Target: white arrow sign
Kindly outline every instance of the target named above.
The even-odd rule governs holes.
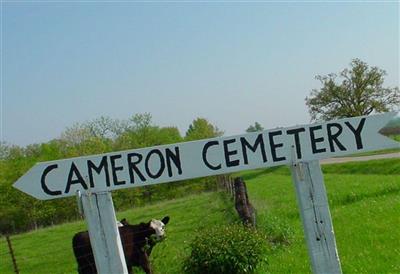
[[[39,199],[53,199],[75,195],[77,190],[94,192],[114,190],[169,182],[258,168],[290,164],[292,160],[291,151],[295,149],[298,161],[309,161],[374,150],[400,147],[400,144],[377,133],[396,113],[386,113],[377,115],[348,118],[327,122],[283,128],[279,128],[228,137],[222,137],[190,142],[108,153],[104,154],[38,163],[17,181],[13,186],[20,190]]]

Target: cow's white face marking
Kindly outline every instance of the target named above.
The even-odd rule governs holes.
[[[153,219],[150,223],[150,227],[154,229],[155,230],[157,239],[160,239],[164,237],[165,235],[165,225],[162,221]]]

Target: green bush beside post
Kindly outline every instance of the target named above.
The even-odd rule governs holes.
[[[186,273],[195,273],[193,274],[207,273],[211,274],[216,273],[252,273],[260,262],[265,260],[268,249],[268,244],[267,237],[255,229],[236,224],[222,227],[214,227],[200,231],[190,245],[191,249],[191,255],[185,259],[183,268]]]

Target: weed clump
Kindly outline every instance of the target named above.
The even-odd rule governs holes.
[[[268,249],[268,241],[266,235],[252,228],[237,224],[224,227],[213,227],[200,231],[190,245],[191,253],[184,261],[183,270],[187,273],[195,273],[193,274],[207,273],[211,274],[218,273],[228,273],[233,274],[238,273],[252,273],[260,262],[265,261]]]

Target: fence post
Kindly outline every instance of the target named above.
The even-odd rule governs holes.
[[[217,178],[217,186],[218,188],[216,189],[220,190],[223,190],[224,188],[223,179],[222,175],[219,175],[215,178]]]
[[[111,273],[128,274],[127,268],[118,228],[116,223],[116,219],[111,194],[110,192],[100,192],[96,193],[83,193],[81,196],[82,205],[85,218],[88,228],[89,234],[97,271],[100,274],[107,274]]]
[[[234,196],[235,191],[234,186],[234,181],[232,177],[229,177],[230,187],[231,193],[230,193],[233,200],[235,199],[235,194]]]
[[[14,253],[11,242],[9,235],[6,235],[6,239],[8,246],[11,258],[12,258],[13,268],[14,266],[14,272],[17,274],[19,274],[19,272],[17,264]]]
[[[227,191],[228,195],[231,195],[231,189],[230,178],[229,177],[225,177],[226,187],[227,185]]]
[[[249,200],[246,185],[242,178],[240,177],[239,177],[234,179],[234,183],[235,203],[235,207],[243,223],[255,227],[256,223],[255,222],[255,214],[254,209]]]
[[[314,161],[294,163],[291,166],[291,171],[294,185],[295,185],[298,202],[309,254],[311,261],[313,273],[320,274],[338,274],[342,273],[341,267],[337,250],[330,212],[321,169],[318,159]]]

